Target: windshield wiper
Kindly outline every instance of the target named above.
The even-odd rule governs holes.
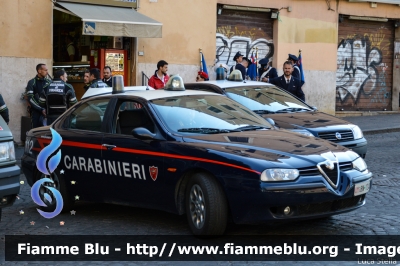
[[[312,110],[304,108],[284,108],[286,109],[282,109],[275,112],[278,113],[282,113],[295,112],[299,112],[312,111]]]
[[[242,130],[232,129],[227,129],[209,128],[184,128],[176,130],[179,132],[181,132],[197,133],[208,134],[213,134],[224,133],[235,132],[239,132]]]
[[[236,130],[245,131],[249,131],[263,129],[270,129],[270,127],[263,126],[257,125],[248,125],[250,126],[245,126],[237,128],[236,129]]]
[[[258,114],[274,114],[275,112],[274,111],[264,110],[251,110],[254,112]]]

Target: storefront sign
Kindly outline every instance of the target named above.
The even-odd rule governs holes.
[[[96,22],[90,22],[84,21],[83,24],[83,35],[94,35],[96,32]]]
[[[58,0],[58,2],[67,2],[80,3],[84,3],[98,5],[104,5],[111,6],[126,7],[137,8],[137,0]]]

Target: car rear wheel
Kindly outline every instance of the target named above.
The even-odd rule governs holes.
[[[228,207],[226,197],[224,196],[224,192],[219,184],[215,179],[208,175],[203,173],[195,173],[190,179],[187,186],[185,199],[186,203],[186,212],[189,225],[194,235],[222,235],[226,229],[228,212]]]

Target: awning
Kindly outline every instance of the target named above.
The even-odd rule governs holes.
[[[154,20],[138,12],[131,8],[115,7],[84,4],[80,4],[61,2],[56,3],[75,15],[81,18],[83,22],[82,35],[105,36],[141,37],[144,38],[162,38],[162,23]],[[57,10],[61,10],[58,7]]]

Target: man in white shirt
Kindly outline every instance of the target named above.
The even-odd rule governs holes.
[[[76,50],[75,52],[75,47],[73,42],[73,38],[72,37],[68,35],[66,38],[68,44],[67,45],[68,60],[71,62],[74,61]]]

